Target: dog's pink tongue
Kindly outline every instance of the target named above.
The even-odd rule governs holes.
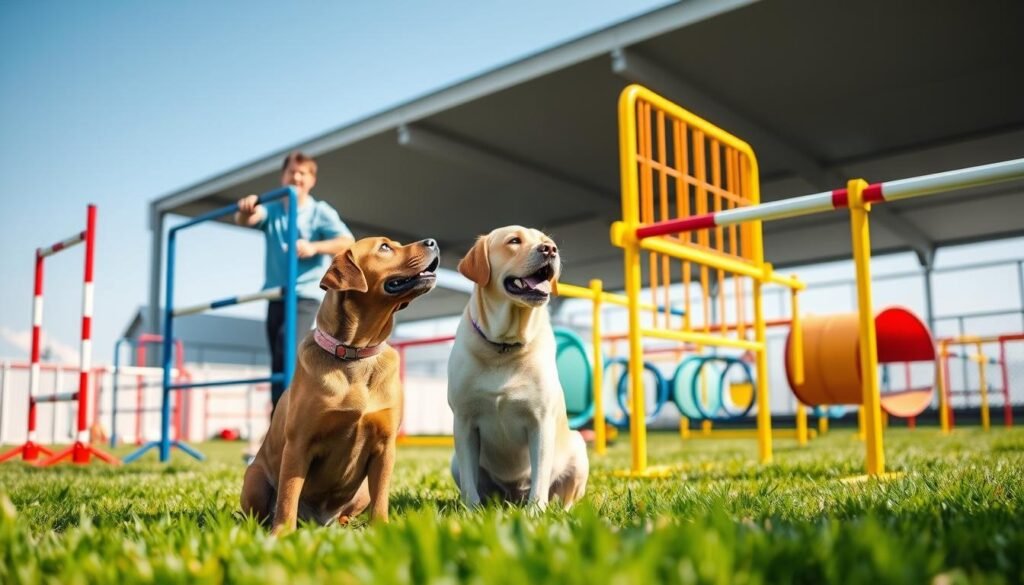
[[[537,276],[530,276],[523,279],[531,289],[547,293],[551,293],[551,285],[550,281]]]

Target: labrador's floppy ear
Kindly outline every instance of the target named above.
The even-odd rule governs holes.
[[[347,291],[352,291],[364,293],[368,291],[368,286],[364,275],[357,263],[352,250],[348,249],[334,257],[330,266],[320,282],[320,288],[324,290]]]
[[[486,286],[490,279],[490,264],[488,256],[487,246],[488,236],[479,236],[474,245],[467,254],[463,257],[458,266],[458,271],[464,276],[478,285],[482,287]]]

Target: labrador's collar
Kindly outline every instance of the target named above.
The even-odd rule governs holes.
[[[511,344],[507,343],[501,343],[495,342],[487,338],[487,337],[474,319],[471,318],[470,320],[474,328],[481,338],[493,347],[500,353],[507,353],[524,347],[525,343],[515,343]]]
[[[319,346],[328,353],[339,359],[347,361],[352,361],[371,357],[380,353],[385,348],[383,343],[373,346],[362,348],[356,348],[342,344],[338,340],[327,334],[317,327],[314,332],[314,339]]]

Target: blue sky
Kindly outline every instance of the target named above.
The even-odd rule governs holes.
[[[149,200],[275,150],[472,75],[666,3],[644,0],[377,2],[184,1],[166,2],[21,1],[0,2],[0,218],[4,219],[0,239],[0,356],[26,356],[12,339],[25,339],[31,323],[31,285],[34,250],[83,229],[87,201],[99,205],[95,316],[95,361],[109,360],[113,342],[147,294],[149,247],[146,207]],[[261,283],[260,238],[230,227],[205,227],[189,233],[179,251],[186,267],[177,301],[197,302],[259,289]],[[82,248],[47,259],[44,327],[55,347],[65,346],[75,355],[80,333]],[[241,260],[247,247],[255,251],[251,262]]]

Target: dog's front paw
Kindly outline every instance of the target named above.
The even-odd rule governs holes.
[[[543,515],[545,511],[547,506],[547,502],[538,498],[537,500],[531,500],[526,507],[527,513],[532,516],[538,516]]]
[[[471,510],[479,509],[483,505],[482,500],[478,497],[463,496],[461,500],[466,509]]]

